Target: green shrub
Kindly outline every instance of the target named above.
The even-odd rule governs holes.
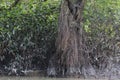
[[[41,68],[46,68],[47,66],[48,60],[51,54],[53,54],[55,50],[55,46],[54,44],[56,36],[57,30],[58,15],[59,9],[59,5],[58,7],[59,2],[57,1],[52,2],[49,0],[44,2],[44,1],[42,2],[38,0],[32,1],[34,0],[31,0],[27,2],[21,2],[15,7],[14,7],[10,10],[7,9],[7,8],[0,11],[0,41],[1,49],[3,50],[5,50],[0,53],[1,59],[1,66],[7,66],[8,68],[14,65],[14,62],[20,63],[18,64],[22,66],[17,66],[17,64],[15,64],[16,68],[18,69],[22,69]],[[9,56],[12,56],[10,60],[7,63],[6,61]],[[8,54],[9,55],[4,55],[4,54]],[[5,46],[7,47],[3,47],[3,45]],[[10,64],[12,63],[13,65]]]

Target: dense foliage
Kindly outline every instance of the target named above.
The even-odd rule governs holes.
[[[51,2],[50,0],[44,1],[34,0],[24,1],[24,0],[22,1],[10,10],[9,9],[9,5],[6,4],[10,4],[14,3],[12,1],[14,0],[10,0],[8,1],[3,1],[3,3],[0,3],[1,4],[0,9],[1,7],[0,16],[0,58],[0,66],[2,70],[4,70],[3,68],[11,70],[13,68],[24,70],[34,68],[41,69],[45,69],[47,66],[48,61],[50,56],[54,53],[55,48],[54,43],[55,41],[58,17],[59,5],[58,1],[55,1]]]
[[[116,1],[110,0],[90,0],[91,2],[86,3],[85,10],[84,9],[83,23],[83,27],[85,31],[85,35],[84,33],[86,44],[86,52],[90,57],[91,63],[94,69],[98,69],[97,73],[108,76],[109,75],[116,75],[120,74],[116,71],[118,70],[119,72],[120,54],[120,48],[119,44],[120,40],[120,16],[119,18],[120,13],[120,9],[119,2],[120,0],[114,0]],[[101,74],[102,73],[104,74]]]
[[[0,7],[0,70],[3,71],[9,71],[8,74],[10,75],[13,68],[14,68],[18,70],[37,69],[46,69],[48,65],[49,58],[55,53],[55,41],[57,31],[58,17],[59,12],[60,8],[59,3],[60,5],[60,0],[20,0],[20,2],[15,6],[10,9],[9,10],[10,6],[14,3],[14,0],[1,0]],[[87,47],[86,52],[90,55],[91,61],[95,68],[101,68],[105,67],[104,63],[106,63],[102,61],[106,61],[111,58],[111,60],[116,60],[119,64],[120,62],[120,34],[119,36],[120,30],[120,0],[87,0],[83,14],[83,21],[84,35]],[[99,67],[98,64],[102,64]]]

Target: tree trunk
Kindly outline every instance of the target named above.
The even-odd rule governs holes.
[[[51,61],[50,65],[54,66],[55,67],[54,70],[56,74],[56,75],[61,76],[71,76],[78,77],[86,74],[85,71],[86,66],[89,66],[89,60],[86,58],[89,57],[85,53],[84,35],[83,30],[81,25],[82,19],[82,12],[84,7],[85,1],[86,0],[63,0],[61,4],[61,10],[59,18],[58,31],[58,37],[56,42],[56,46],[57,48],[56,52]],[[52,63],[54,64],[51,64]]]

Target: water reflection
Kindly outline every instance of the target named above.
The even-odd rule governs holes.
[[[0,80],[48,80],[48,79],[37,77],[0,77]]]
[[[87,79],[73,78],[52,78],[38,77],[0,77],[0,80],[110,80],[108,79],[103,78],[105,79]]]

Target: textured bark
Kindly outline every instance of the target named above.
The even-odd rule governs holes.
[[[68,0],[64,0],[61,5],[61,10],[59,18],[58,33],[58,37],[56,43],[57,48],[56,53],[53,58],[51,63],[54,63],[53,65],[51,64],[52,66],[51,70],[52,68],[53,70],[53,66],[54,64],[55,69],[54,67],[54,73],[56,73],[56,75],[61,76],[72,76],[76,77],[76,76],[78,77],[84,74],[85,76],[84,71],[83,67],[88,66],[88,62],[89,62],[87,58],[87,56],[84,51],[85,51],[84,38],[83,30],[81,25],[82,19],[82,13],[84,6],[85,1],[83,0],[77,0],[76,2],[74,1],[75,2]]]

